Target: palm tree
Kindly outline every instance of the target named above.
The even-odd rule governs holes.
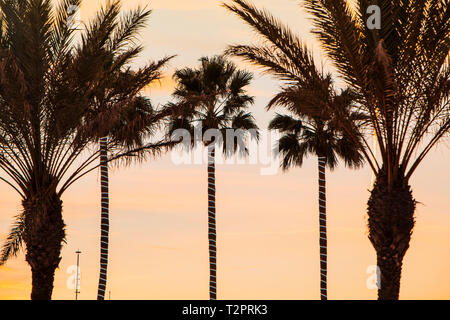
[[[247,152],[243,134],[239,133],[230,138],[229,133],[239,129],[250,130],[251,137],[258,139],[257,126],[251,113],[245,111],[253,102],[253,97],[247,95],[245,89],[250,83],[252,79],[252,74],[245,71],[237,70],[236,66],[219,55],[211,58],[205,57],[200,59],[201,66],[197,69],[187,68],[176,71],[174,75],[177,85],[174,95],[178,102],[168,106],[169,109],[182,105],[184,109],[184,114],[173,118],[169,126],[169,134],[172,136],[177,133],[176,129],[185,129],[190,135],[190,139],[186,145],[194,145],[201,142],[207,147],[208,153],[208,229],[210,273],[210,299],[214,301],[217,297],[217,267],[216,224],[216,203],[215,164],[216,148],[221,147],[225,155],[229,155],[238,150],[243,153]],[[197,138],[195,124],[201,125],[202,138]]]
[[[149,99],[142,96],[136,96],[135,98],[123,101],[116,99],[109,100],[111,107],[118,103],[126,103],[130,104],[127,114],[121,115],[120,123],[110,132],[110,137],[103,137],[99,139],[100,167],[101,197],[101,227],[100,250],[100,266],[98,292],[97,299],[103,301],[106,290],[108,257],[109,243],[109,177],[108,140],[112,139],[117,144],[122,145],[131,150],[138,150],[145,146],[145,150],[150,151],[154,154],[160,154],[163,150],[171,147],[177,143],[159,141],[161,142],[154,144],[144,144],[145,139],[152,137],[168,116],[167,111],[155,111]],[[157,71],[161,66],[155,66],[155,81],[161,74]]]
[[[269,109],[277,105],[285,107],[292,115],[285,115],[277,114],[270,124],[268,129],[277,129],[284,134],[279,141],[279,151],[282,155],[282,169],[286,170],[294,166],[301,166],[305,157],[311,154],[317,156],[318,160],[319,183],[319,226],[320,266],[320,282],[321,300],[327,300],[327,244],[326,209],[326,166],[332,171],[336,166],[339,158],[343,159],[347,166],[357,168],[363,164],[363,158],[358,149],[346,135],[339,126],[322,106],[329,103],[342,105],[350,112],[352,97],[350,90],[343,91],[337,96],[332,86],[330,75],[322,79],[324,84],[322,93],[313,83],[311,87],[295,85],[288,85],[271,100],[268,106]],[[357,121],[364,120],[359,113],[354,113],[350,115]]]
[[[120,1],[110,2],[100,10],[82,34],[77,46],[72,40],[75,33],[70,24],[69,9],[80,5],[80,0],[64,0],[54,9],[51,0],[14,0],[0,2],[1,17],[0,56],[0,167],[8,177],[1,179],[14,189],[21,197],[23,210],[18,216],[3,248],[0,263],[15,255],[24,243],[26,248],[26,259],[32,270],[32,299],[45,300],[51,299],[53,288],[54,273],[59,264],[62,244],[65,240],[65,226],[62,213],[62,195],[74,183],[87,174],[97,169],[100,152],[91,150],[101,137],[113,134],[124,116],[135,111],[136,92],[159,76],[158,63],[151,63],[134,72],[129,69],[124,73],[134,77],[132,82],[124,82],[115,88],[123,93],[123,100],[129,103],[117,103],[111,108],[95,99],[104,91],[105,70],[110,70],[111,60],[118,70],[123,70],[127,62],[139,53],[139,46],[128,47],[130,32],[118,18],[120,11]],[[157,152],[160,147],[172,145],[162,142],[144,144],[138,148],[130,148],[112,138],[106,146],[111,153],[108,162],[126,157],[144,157],[144,151]],[[146,123],[152,123],[152,118],[160,112],[156,112],[145,117]],[[140,119],[133,118],[133,123],[141,123]]]
[[[141,82],[138,74],[132,71],[127,64],[142,51],[142,47],[134,45],[138,33],[144,27],[152,11],[138,7],[138,9],[128,12],[119,22],[122,34],[120,41],[116,41],[115,45],[108,47],[111,58],[104,65],[105,69],[97,85],[104,90],[97,90],[92,111],[94,114],[100,110],[113,110],[119,105],[130,105],[127,114],[122,114],[119,124],[114,128],[112,133],[115,143],[122,144],[128,148],[138,148],[143,146],[146,135],[150,137],[166,116],[160,112],[157,116],[149,100],[139,95],[139,91],[151,82],[161,78],[161,68],[173,57],[168,57],[152,64],[153,68],[153,77],[151,81]],[[99,138],[101,193],[101,213],[100,266],[98,290],[97,299],[103,301],[106,289],[109,241],[109,184],[108,161],[108,136]],[[153,151],[158,151],[156,145]]]
[[[429,153],[450,130],[449,77],[449,51],[450,41],[449,23],[450,7],[447,0],[394,1],[380,0],[377,5],[381,8],[381,29],[374,29],[367,27],[369,0],[359,0],[353,8],[346,0],[303,0],[304,6],[313,17],[314,30],[327,55],[333,63],[340,77],[356,94],[356,110],[369,116],[369,133],[374,133],[381,155],[379,160],[370,146],[371,134],[361,137],[359,128],[339,105],[327,104],[330,112],[346,133],[359,148],[376,176],[376,181],[368,202],[369,228],[369,238],[377,253],[377,263],[381,273],[378,295],[378,299],[393,300],[399,298],[401,272],[404,256],[408,248],[414,225],[415,202],[409,182],[414,172]],[[305,57],[307,50],[298,39],[294,37],[287,27],[281,25],[266,12],[259,10],[245,1],[233,0],[234,5],[226,5],[267,39],[270,44],[266,46],[234,46],[231,51],[253,62],[271,69],[288,80],[291,74],[309,72],[311,63]]]

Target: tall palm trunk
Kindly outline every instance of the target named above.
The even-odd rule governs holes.
[[[25,220],[24,241],[26,245],[26,260],[31,267],[32,275],[32,285],[31,300],[50,300],[52,295],[55,269],[58,267],[61,259],[60,254],[63,241],[65,237],[65,226],[62,216],[62,202],[56,192],[52,192],[49,196],[47,193],[33,196],[22,201],[25,214]]]
[[[368,214],[369,238],[377,253],[377,264],[380,269],[381,275],[381,282],[379,283],[378,296],[378,300],[399,300],[400,283],[403,258],[408,248],[413,228],[415,223],[414,219],[415,201],[412,196],[411,188],[402,176],[389,187],[386,176],[382,171],[377,174],[377,179],[368,202]]]
[[[101,249],[100,258],[100,269],[97,300],[104,300],[107,280],[108,251],[109,241],[109,189],[107,145],[107,137],[100,138],[100,155],[101,187],[101,238],[100,245]]]
[[[208,148],[208,228],[209,250],[210,278],[210,300],[216,300],[217,296],[217,258],[216,235],[216,212],[215,197],[216,193],[215,180],[215,142],[211,142]]]
[[[319,183],[319,220],[320,236],[319,240],[320,250],[320,282],[321,300],[327,300],[327,237],[326,214],[326,157],[319,156],[318,159]]]

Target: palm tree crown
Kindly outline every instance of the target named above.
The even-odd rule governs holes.
[[[286,170],[292,166],[301,166],[305,157],[310,154],[326,158],[326,165],[331,169],[335,168],[340,157],[349,168],[356,168],[362,165],[364,159],[358,148],[346,134],[336,121],[329,115],[323,105],[328,103],[345,105],[351,117],[356,121],[363,122],[364,116],[350,110],[352,102],[352,94],[347,90],[342,91],[339,95],[335,95],[332,88],[328,87],[328,96],[324,96],[315,89],[311,90],[299,86],[291,85],[283,88],[270,102],[268,108],[272,108],[277,105],[285,107],[291,114],[277,114],[269,125],[269,129],[276,129],[285,134],[279,140],[279,151],[283,155],[282,168]],[[330,78],[326,77],[325,81],[330,82]]]
[[[245,92],[245,88],[249,85],[253,77],[251,73],[237,69],[234,64],[226,60],[221,56],[210,57],[204,57],[200,59],[200,69],[187,68],[175,71],[174,77],[178,84],[173,95],[179,101],[168,105],[169,109],[179,105],[184,105],[184,114],[173,119],[169,125],[169,132],[173,133],[175,129],[186,129],[194,136],[195,125],[201,125],[202,134],[211,129],[219,130],[225,141],[227,129],[258,129],[252,115],[246,110],[255,100]],[[200,142],[193,139],[193,143]],[[226,143],[222,143],[225,151],[225,147]],[[212,141],[203,141],[207,144]]]
[[[313,31],[319,38],[327,55],[331,58],[339,74],[359,95],[358,109],[370,117],[371,131],[375,132],[379,149],[381,153],[381,163],[377,158],[368,141],[364,146],[366,159],[375,172],[384,171],[390,186],[400,179],[406,183],[429,152],[450,129],[450,106],[448,102],[450,86],[449,77],[450,21],[450,10],[448,0],[398,1],[382,1],[378,4],[381,9],[381,29],[368,28],[366,23],[369,1],[358,1],[355,12],[351,9],[350,4],[342,0],[304,0],[304,5],[308,12],[312,14],[315,27]],[[353,127],[350,121],[334,108],[339,120],[349,134],[353,136]]]

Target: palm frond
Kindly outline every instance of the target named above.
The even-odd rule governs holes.
[[[250,46],[231,46],[226,50],[226,54],[228,54],[242,57],[252,63],[265,67],[267,72],[271,72],[284,77],[289,78],[307,77],[309,78],[318,76],[316,70],[312,54],[310,52],[298,37],[292,33],[290,29],[273,16],[266,10],[262,10],[257,8],[248,2],[240,0],[233,0],[231,5],[224,3],[223,6],[238,16],[267,41],[271,45],[265,45],[256,47]]]
[[[303,4],[306,9],[313,17],[314,26],[313,33],[316,34],[326,52],[343,78],[350,85],[356,85],[361,91],[367,88],[357,86],[366,83],[365,82],[366,76],[365,72],[368,61],[368,57],[364,55],[368,52],[365,48],[366,44],[366,40],[363,36],[362,27],[352,12],[349,5],[346,0],[303,0]]]
[[[16,216],[14,222],[3,246],[0,255],[0,266],[5,264],[10,258],[15,256],[19,253],[22,248],[23,244],[23,236],[25,229],[25,218],[23,214],[21,214]]]
[[[153,11],[145,8],[139,7],[126,13],[121,18],[119,23],[117,27],[114,31],[113,35],[110,39],[109,50],[114,51],[120,52],[122,48],[130,46],[134,46],[137,39],[137,36],[141,30],[145,27],[148,20],[152,12]]]
[[[282,156],[281,168],[285,171],[294,166],[301,167],[303,163],[304,159],[308,153],[308,145],[305,143],[299,143],[298,135],[294,134],[285,134],[279,139],[277,147],[276,146],[275,151],[278,151]]]
[[[58,61],[60,56],[66,54],[69,49],[70,51],[70,45],[73,35],[76,30],[69,24],[70,20],[77,14],[76,10],[80,7],[81,0],[61,0],[59,4],[53,14],[54,23],[52,27],[51,47],[52,60],[56,62]]]
[[[292,116],[279,114],[277,113],[270,123],[269,125],[269,129],[274,130],[278,130],[283,133],[287,132],[295,134],[299,134],[301,131],[303,127],[303,123],[302,121],[298,119],[294,119]]]

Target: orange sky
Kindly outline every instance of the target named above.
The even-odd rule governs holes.
[[[218,298],[223,299],[319,299],[319,263],[316,159],[310,158],[302,168],[271,176],[260,176],[260,166],[242,165],[217,165],[218,275]],[[208,299],[207,178],[205,165],[173,165],[169,154],[160,159],[123,169],[114,169],[111,176],[111,236],[107,291],[111,291],[112,299]],[[246,26],[220,6],[217,0],[160,0],[148,1],[126,0],[126,7],[149,3],[154,12],[142,39],[147,49],[137,64],[166,55],[177,54],[166,73],[168,77],[160,86],[152,87],[150,94],[157,104],[168,100],[173,84],[169,76],[175,68],[195,65],[198,57],[220,53],[228,43],[253,43],[257,38]],[[424,161],[411,183],[418,205],[415,228],[410,248],[405,257],[400,297],[404,299],[450,299],[450,248],[449,179],[448,164],[450,154],[447,140]],[[371,174],[368,168],[356,171],[340,168],[327,175],[327,193],[329,244],[329,299],[376,299],[376,290],[367,289],[367,267],[376,264],[375,252],[367,238],[366,210]],[[54,299],[74,299],[73,290],[67,288],[68,268],[76,263],[75,250],[81,249],[81,299],[95,299],[98,280],[100,220],[98,173],[91,173],[64,195],[64,218],[67,225],[67,243],[64,247],[60,267],[56,273]],[[22,254],[0,269],[0,299],[29,299],[31,274]],[[256,4],[264,6],[291,26],[316,49],[320,49],[308,33],[310,26],[295,0],[255,0]],[[265,105],[279,84],[255,72],[256,78],[249,91],[257,97],[254,112],[260,126],[265,127],[272,116],[264,111]],[[5,184],[0,184],[0,239],[4,239],[12,218],[20,209],[19,197]],[[83,19],[87,19],[102,1],[86,0],[81,12]]]

